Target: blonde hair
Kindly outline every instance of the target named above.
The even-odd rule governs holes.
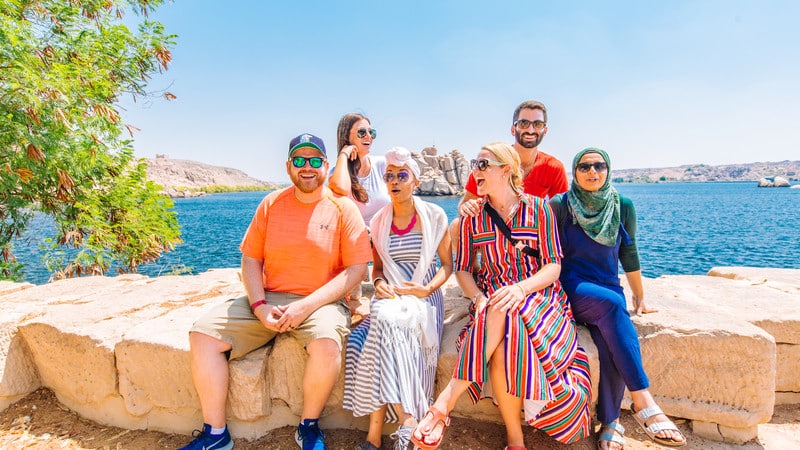
[[[522,193],[522,186],[521,163],[519,155],[515,149],[507,143],[501,142],[495,142],[483,146],[481,150],[486,150],[494,155],[500,163],[510,168],[509,184],[513,191],[518,194]]]

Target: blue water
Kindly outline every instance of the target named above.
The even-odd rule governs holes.
[[[800,268],[800,242],[797,223],[800,218],[800,190],[781,188],[757,188],[754,182],[742,183],[698,183],[620,184],[616,188],[634,201],[638,218],[638,240],[643,273],[649,278],[667,274],[705,274],[711,267],[736,265],[785,268]],[[174,200],[184,243],[155,263],[141,266],[139,272],[152,276],[176,272],[199,273],[211,268],[239,267],[241,255],[238,246],[255,209],[266,192],[209,195],[205,197]],[[40,222],[22,239],[16,242],[15,251],[19,259],[26,264],[26,281],[39,284],[47,282],[49,275],[42,265],[37,239],[46,233],[47,225]],[[455,217],[458,197],[424,197],[444,208],[450,219]]]

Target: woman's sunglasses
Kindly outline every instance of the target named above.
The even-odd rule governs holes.
[[[592,168],[597,172],[605,172],[608,168],[607,163],[603,162],[598,162],[594,163],[577,163],[576,168],[579,172],[586,173]]]
[[[359,128],[357,131],[357,136],[359,139],[363,139],[367,134],[368,133],[371,135],[372,139],[376,139],[377,134],[376,130],[373,128],[368,129],[364,128]]]
[[[396,177],[398,182],[403,183],[407,182],[410,178],[410,174],[406,171],[400,171],[396,173],[390,172],[386,172],[383,177],[384,181],[387,183],[393,182]]]
[[[320,157],[309,157],[309,158],[298,156],[294,156],[296,157],[292,157],[292,163],[295,168],[302,168],[306,165],[306,161],[313,168],[319,168],[323,165],[324,158]]]
[[[506,164],[499,162],[486,159],[474,159],[470,161],[470,165],[473,170],[476,169],[480,171],[484,171],[490,166],[503,166]]]

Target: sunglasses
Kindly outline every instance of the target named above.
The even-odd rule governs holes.
[[[308,158],[299,156],[291,157],[292,165],[296,168],[301,168],[305,167],[307,161],[311,167],[316,169],[321,167],[325,159],[321,157],[310,157]]]
[[[603,162],[598,162],[594,163],[578,163],[575,168],[580,172],[585,173],[589,172],[592,167],[597,172],[603,172],[607,171],[608,167],[607,163]]]
[[[393,182],[396,178],[399,183],[404,183],[410,180],[410,176],[409,172],[405,171],[398,171],[396,174],[392,172],[386,172],[383,177],[384,181],[387,183]]]
[[[357,137],[360,139],[364,138],[367,134],[368,132],[372,138],[372,139],[376,139],[377,134],[376,130],[373,128],[368,129],[364,128],[359,128],[357,131]]]
[[[499,162],[486,159],[474,159],[470,161],[470,166],[472,170],[476,169],[482,172],[486,170],[490,166],[503,166],[506,164]]]
[[[540,131],[544,129],[546,125],[546,123],[542,121],[538,120],[534,121],[530,121],[526,119],[519,119],[512,124],[523,131],[532,125],[535,130]]]

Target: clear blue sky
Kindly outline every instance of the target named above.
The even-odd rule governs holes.
[[[610,153],[614,168],[659,167],[701,163],[720,164],[800,159],[797,132],[800,127],[800,1],[542,1],[488,2],[450,1],[339,2],[174,0],[151,15],[178,37],[169,71],[152,79],[150,89],[174,92],[178,100],[124,101],[124,120],[142,130],[135,135],[136,156],[152,157],[156,154],[240,169],[262,181],[288,181],[284,165],[289,139],[304,131],[324,138],[331,157],[335,154],[335,130],[340,116],[353,110],[368,115],[379,134],[372,152],[382,154],[391,146],[404,146],[415,152],[434,144],[442,154],[456,148],[472,159],[483,143],[512,140],[509,128],[514,107],[525,99],[537,99],[548,105],[549,131],[540,148],[568,163],[576,152],[587,146],[600,146]]]

